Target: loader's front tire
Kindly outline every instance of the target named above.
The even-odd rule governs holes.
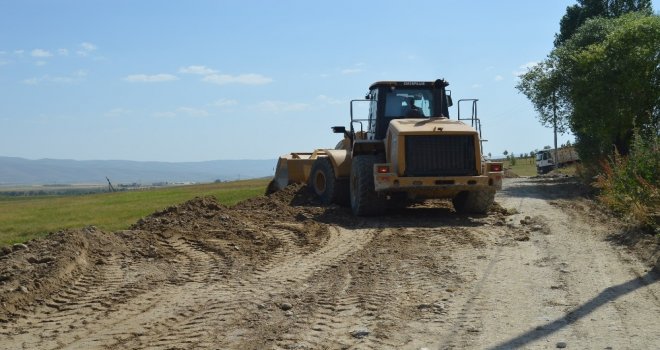
[[[329,158],[325,157],[321,157],[316,159],[313,163],[308,181],[308,187],[318,196],[322,203],[327,204],[335,203],[340,204],[345,204],[348,198],[347,191],[348,185],[345,180],[336,179],[334,169]]]
[[[370,155],[362,155],[353,157],[350,181],[350,198],[352,211],[354,215],[361,216],[369,216],[380,215],[385,211],[387,203],[385,198],[378,195],[375,190],[373,169],[375,164],[384,161],[382,156]]]
[[[480,190],[476,191],[463,191],[456,195],[452,200],[453,205],[456,212],[461,213],[486,214],[491,206],[494,200],[495,191],[489,190]]]

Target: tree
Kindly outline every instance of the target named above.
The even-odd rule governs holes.
[[[569,116],[571,112],[571,104],[567,96],[561,72],[557,68],[557,58],[551,57],[529,69],[527,72],[520,76],[520,80],[516,86],[519,91],[528,97],[538,114],[538,118],[541,124],[546,127],[554,128],[556,132],[563,134],[568,130],[569,124]]]
[[[564,44],[588,19],[596,17],[613,18],[621,16],[627,13],[636,12],[641,12],[647,15],[653,14],[651,0],[578,0],[578,4],[567,7],[566,13],[560,21],[560,31],[555,36],[554,46],[558,47]]]
[[[522,75],[517,88],[531,100],[543,125],[549,126],[556,113],[559,127],[569,127],[576,136],[576,146],[582,160],[595,164],[605,155],[611,153],[613,146],[622,154],[627,155],[634,127],[639,127],[641,136],[657,135],[659,131],[660,116],[660,16],[634,13],[615,18],[595,18],[587,20],[560,46],[554,49],[545,60]],[[627,7],[642,5],[642,1],[628,2],[621,0],[607,2],[609,13],[616,13]]]
[[[612,152],[612,145],[622,154],[628,154],[634,127],[639,128],[642,136],[657,134],[660,121],[660,17],[637,14],[630,14],[614,19],[597,18],[587,21],[562,47],[552,52],[557,59],[566,98],[571,104],[570,126],[576,136],[577,147],[582,159],[596,160]]]
[[[508,155],[508,151],[506,150],[504,150],[503,155],[506,156]]]

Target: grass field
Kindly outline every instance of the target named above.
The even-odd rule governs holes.
[[[148,190],[68,196],[4,197],[0,197],[0,246],[24,241],[66,228],[76,228],[93,225],[103,230],[110,231],[125,229],[142,217],[169,206],[183,202],[198,196],[212,195],[216,197],[220,203],[230,206],[242,200],[263,194],[269,179],[257,179],[223,183],[172,187]]]
[[[504,160],[504,168],[509,169],[515,173],[520,176],[532,176],[537,175],[535,159],[533,158],[525,158],[521,159],[516,159],[516,164],[512,166],[509,160]]]
[[[516,164],[512,166],[510,160],[504,160],[504,168],[509,169],[515,173],[520,176],[533,176],[537,175],[536,164],[534,158],[525,158],[521,159],[516,159]],[[576,171],[575,165],[570,165],[558,169],[557,172],[564,174],[570,175],[574,175]]]

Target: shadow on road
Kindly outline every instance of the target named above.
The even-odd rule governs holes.
[[[479,227],[485,225],[489,215],[470,215],[458,214],[448,207],[418,207],[395,209],[388,209],[383,215],[371,217],[356,217],[351,213],[351,209],[346,207],[330,206],[322,214],[315,217],[314,220],[327,224],[334,225],[346,228],[381,228],[385,227],[404,228],[415,227],[419,228],[450,227],[458,226],[465,227]]]
[[[454,211],[450,200],[428,200],[422,203],[416,203],[404,208],[390,207],[381,215],[370,217],[356,217],[352,213],[349,205],[324,205],[319,200],[305,185],[292,193],[292,197],[288,200],[288,204],[292,207],[316,209],[308,212],[315,214],[299,214],[298,220],[312,219],[319,222],[350,229],[359,228],[372,228],[395,227],[403,228],[414,227],[445,227],[450,226],[477,227],[485,225],[490,215],[474,214],[459,214]],[[321,213],[317,209],[322,208]]]
[[[563,317],[524,333],[503,343],[497,345],[490,349],[508,349],[524,347],[532,342],[550,335],[572,324],[578,320],[585,317],[601,306],[609,302],[617,299],[638,289],[652,284],[660,280],[660,271],[654,270],[650,270],[647,274],[621,284],[607,288],[595,297],[584,304],[570,311]]]

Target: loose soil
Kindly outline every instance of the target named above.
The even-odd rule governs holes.
[[[651,349],[660,340],[660,287],[657,264],[659,256],[657,237],[635,232],[608,216],[582,197],[582,189],[571,178],[508,178],[488,216],[457,215],[447,201],[429,201],[405,209],[393,210],[378,218],[354,218],[345,207],[319,205],[304,186],[291,186],[272,195],[246,201],[227,209],[211,197],[198,198],[139,220],[129,230],[105,233],[93,227],[64,231],[3,250],[0,261],[0,348],[15,349],[420,349],[599,348]]]

